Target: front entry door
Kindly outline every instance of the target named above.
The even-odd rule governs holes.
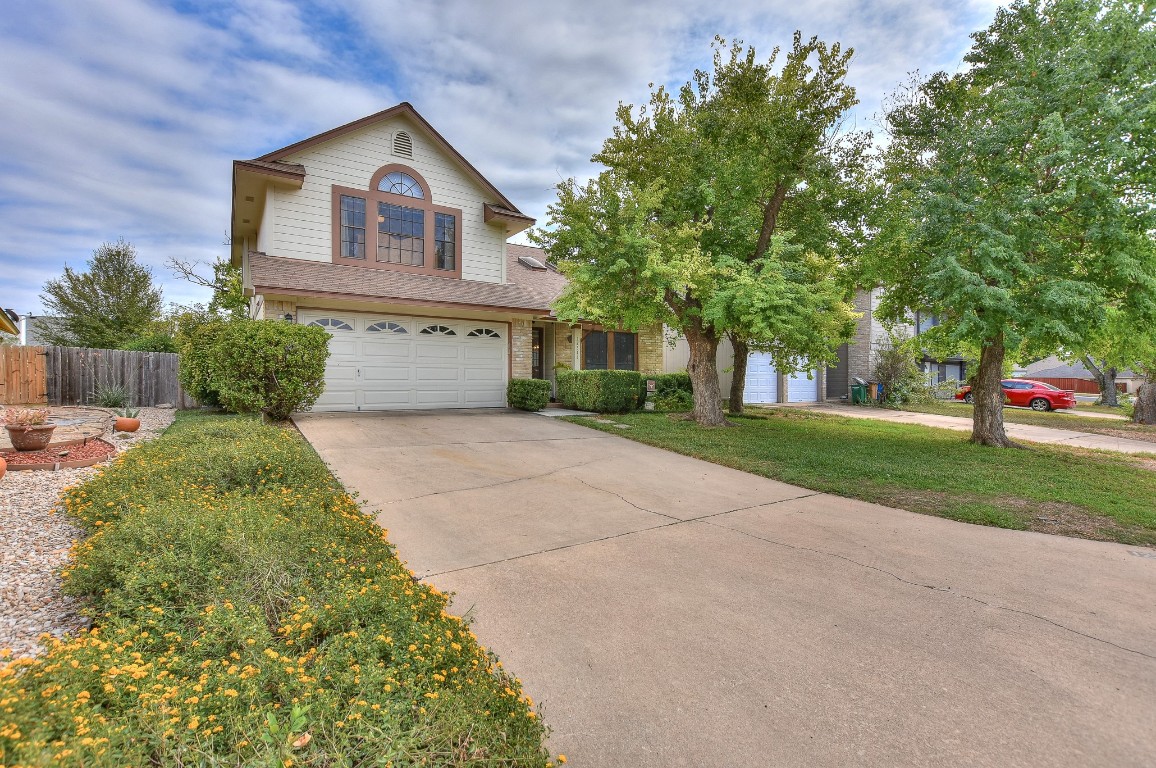
[[[540,327],[532,327],[532,378],[537,379],[545,379],[543,366],[544,356],[544,329]]]

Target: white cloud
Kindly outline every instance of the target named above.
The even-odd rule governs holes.
[[[105,0],[100,3],[16,0],[0,22],[0,103],[6,105],[0,127],[0,301],[21,311],[37,310],[40,287],[67,263],[79,268],[98,244],[122,236],[133,242],[165,286],[168,300],[204,299],[203,291],[173,281],[161,265],[167,255],[207,259],[220,255],[228,222],[231,159],[252,157],[407,99],[525,212],[541,217],[560,179],[591,174],[590,156],[609,133],[616,104],[645,100],[650,82],[678,85],[710,61],[710,38],[717,33],[743,39],[765,57],[774,45],[788,46],[794,28],[857,48],[850,76],[864,103],[857,112],[861,126],[908,70],[954,69],[968,45],[967,33],[988,23],[995,8],[991,0],[874,0],[865,3],[848,0],[743,0],[715,6],[689,1],[540,3],[516,0],[498,6],[462,0],[429,3],[319,0],[315,6],[279,0],[240,0],[199,5],[195,15],[141,0]]]

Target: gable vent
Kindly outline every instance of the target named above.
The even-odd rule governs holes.
[[[408,133],[404,131],[399,131],[394,135],[393,144],[393,154],[399,156],[411,158],[413,149],[412,139]]]

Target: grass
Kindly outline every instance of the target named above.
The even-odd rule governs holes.
[[[1050,446],[1021,450],[1001,450],[972,445],[958,432],[921,426],[835,416],[796,409],[784,409],[732,419],[735,427],[704,429],[687,420],[660,414],[636,413],[610,418],[631,428],[627,430],[579,417],[569,421],[705,460],[815,490],[962,521],[1015,529],[1025,529],[1156,547],[1156,463],[1149,459]]]
[[[1128,420],[1110,420],[1092,417],[1081,417],[1078,412],[1086,407],[1080,404],[1074,413],[1063,411],[1041,412],[1015,408],[1004,408],[1004,422],[1080,431],[1118,437],[1156,442],[1156,426],[1136,424]],[[908,404],[903,406],[903,410],[940,415],[956,416],[971,419],[974,406],[960,402],[936,402],[927,404]],[[1096,407],[1094,411],[1119,413],[1119,409]]]
[[[0,665],[0,762],[9,765],[388,766],[550,766],[541,717],[519,684],[476,639],[465,622],[447,612],[449,596],[414,580],[378,527],[336,481],[307,443],[292,430],[263,425],[252,418],[182,414],[163,436],[126,452],[101,474],[64,494],[65,509],[85,532],[64,572],[65,591],[84,599],[96,626],[74,638],[47,641],[44,655]]]

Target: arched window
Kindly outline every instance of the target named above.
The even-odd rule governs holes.
[[[477,328],[468,332],[467,337],[501,338],[498,332],[489,328]]]
[[[420,334],[431,335],[456,336],[455,330],[443,325],[431,325],[423,328],[420,332]]]
[[[392,164],[381,167],[372,176],[367,190],[333,186],[334,263],[414,272],[445,277],[461,278],[461,210],[434,205],[429,186],[417,171],[405,165]]]
[[[400,171],[393,171],[382,177],[378,184],[379,191],[421,199],[426,197],[419,182],[407,173]]]
[[[307,325],[322,327],[330,330],[353,331],[352,327],[344,321],[333,318],[322,318],[311,322]]]
[[[406,334],[407,330],[402,326],[396,323],[388,321],[381,321],[369,325],[366,330],[369,332],[385,332],[399,334]]]

